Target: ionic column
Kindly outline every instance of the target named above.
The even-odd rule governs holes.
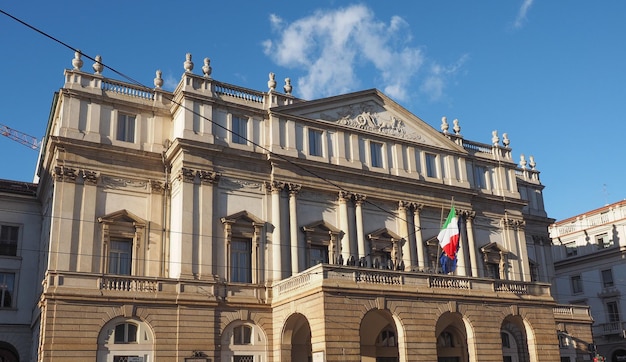
[[[365,195],[354,194],[354,198],[355,208],[356,230],[357,237],[358,255],[358,259],[365,258],[368,266],[371,265],[370,260],[369,251],[367,245],[365,241],[365,235],[364,233],[363,222],[362,205],[366,197]]]
[[[298,239],[297,207],[296,195],[301,190],[301,185],[290,183],[287,186],[289,194],[289,209],[290,231],[291,259],[291,274],[294,275],[300,271],[300,265],[305,265],[300,262],[301,254],[303,257],[304,253],[299,252],[300,250]]]
[[[400,236],[404,237],[404,243],[401,250],[401,258],[403,262],[404,266],[404,270],[410,270],[411,266],[412,266],[415,259],[411,257],[411,244],[408,230],[409,230],[408,214],[407,210],[409,206],[409,203],[404,201],[399,201],[398,211],[399,221],[399,230]]]
[[[343,233],[341,240],[341,261],[337,264],[344,264],[349,258],[351,254],[349,239],[350,232],[349,227],[348,211],[347,200],[351,194],[345,191],[339,191],[338,199],[339,205],[340,228]]]
[[[413,203],[411,207],[413,211],[413,218],[415,242],[412,253],[417,252],[417,262],[418,268],[426,269],[426,264],[424,247],[421,229],[420,213],[423,207],[423,204]]]
[[[274,280],[282,280],[282,265],[281,228],[280,195],[285,183],[274,181],[268,185],[271,191],[272,209],[272,223],[274,228],[272,235],[272,248],[271,252],[272,258],[272,263],[271,267],[273,272],[272,274]]]

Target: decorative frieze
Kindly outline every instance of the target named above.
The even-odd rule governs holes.
[[[120,178],[108,176],[101,176],[102,185],[106,188],[111,189],[119,189],[132,188],[138,190],[147,190],[148,185],[148,181],[125,179],[127,178]]]
[[[390,115],[376,111],[379,109],[385,111],[380,106],[373,102],[369,101],[353,105],[347,106],[335,111],[335,114],[322,113],[320,116],[323,120],[332,121],[338,124],[346,126],[393,136],[415,141],[419,141],[424,142],[423,137],[415,132],[407,131],[404,120],[398,118],[394,115]]]

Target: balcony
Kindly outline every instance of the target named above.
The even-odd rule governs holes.
[[[206,303],[229,302],[267,304],[289,300],[322,290],[327,291],[340,290],[344,292],[354,291],[378,293],[383,292],[409,296],[434,295],[445,298],[476,297],[483,299],[541,300],[547,302],[553,302],[549,288],[549,284],[453,276],[415,272],[396,271],[320,264],[294,276],[274,283],[255,284],[230,283],[213,277],[208,280],[157,278],[70,272],[48,272],[44,284],[44,292],[50,295],[80,298],[107,298],[167,302],[194,302]]]
[[[622,321],[614,321],[616,322],[602,323],[593,326],[593,332],[594,336],[601,336],[618,335],[622,337],[624,336],[624,332],[626,329],[626,322]]]

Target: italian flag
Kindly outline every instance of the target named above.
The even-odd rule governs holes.
[[[454,207],[452,207],[442,229],[439,233],[437,238],[440,246],[443,250],[445,254],[450,260],[454,260],[459,246],[459,235],[460,237],[458,222],[458,218]]]

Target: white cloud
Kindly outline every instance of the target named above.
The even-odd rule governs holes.
[[[407,100],[411,92],[410,88],[418,74],[426,63],[426,57],[421,49],[407,44],[412,40],[409,25],[403,18],[394,15],[388,23],[378,20],[370,9],[362,4],[329,11],[317,11],[310,16],[299,19],[289,23],[274,14],[270,16],[271,26],[278,35],[275,39],[269,39],[263,42],[265,54],[281,66],[304,71],[305,75],[297,79],[294,91],[298,96],[307,99],[340,94],[359,88],[359,78],[356,73],[374,67],[376,74],[363,82],[378,82],[374,85],[396,100]],[[437,65],[426,71],[425,82],[421,89],[435,91],[430,97],[442,94],[446,80],[463,62],[458,62],[456,66],[446,67]]]
[[[434,101],[439,99],[444,95],[446,86],[452,77],[457,74],[469,58],[469,54],[464,54],[453,64],[448,66],[443,66],[439,64],[435,63],[432,64],[426,77],[420,88],[421,92],[427,94],[430,100]]]
[[[518,14],[514,23],[513,26],[517,29],[522,27],[526,20],[528,11],[532,5],[534,0],[523,0],[523,2],[519,10]]]

